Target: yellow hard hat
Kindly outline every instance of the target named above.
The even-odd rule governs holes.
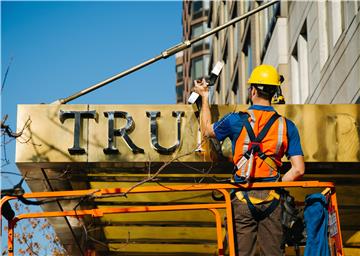
[[[260,84],[267,85],[280,86],[281,82],[282,82],[280,76],[277,71],[273,66],[264,64],[256,67],[252,72],[250,77],[248,81],[248,84]]]

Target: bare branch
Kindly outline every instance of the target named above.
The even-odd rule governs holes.
[[[29,116],[28,118],[20,132],[13,132],[9,125],[6,125],[5,123],[8,117],[8,115],[5,115],[5,116],[1,122],[1,127],[2,133],[4,133],[8,135],[8,136],[12,138],[16,138],[21,137],[25,129],[29,127],[31,123],[31,120]]]

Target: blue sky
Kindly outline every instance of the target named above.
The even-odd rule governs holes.
[[[16,126],[16,104],[29,104],[50,103],[60,98],[64,98],[142,62],[156,56],[166,49],[182,41],[182,28],[181,21],[182,1],[141,2],[137,1],[101,2],[15,2],[1,1],[1,81],[3,81],[8,64],[12,61],[4,88],[1,94],[1,119],[6,114],[10,115],[6,123],[14,130]],[[108,85],[81,98],[75,100],[68,104],[172,104],[176,103],[175,84],[175,57],[169,57]],[[10,164],[3,167],[1,171],[18,172],[14,163],[15,151],[15,141],[6,145],[6,154]],[[1,188],[10,188],[20,180],[19,176],[1,174]],[[4,158],[3,146],[1,158]]]
[[[66,97],[85,88],[116,74],[159,54],[164,50],[182,41],[181,9],[183,3],[179,1],[140,2],[136,1],[127,2],[2,2],[1,48],[2,80],[9,63],[13,58],[1,99],[2,115],[9,114],[8,123],[14,130],[16,125],[16,104],[26,104],[51,103],[57,99]],[[92,103],[97,104],[172,104],[176,103],[175,84],[175,58],[171,57],[160,61],[74,101],[68,104]],[[15,142],[6,146],[7,158],[13,163],[14,159]],[[2,170],[13,171],[15,165],[8,165]],[[8,179],[4,179],[2,184],[8,186]]]

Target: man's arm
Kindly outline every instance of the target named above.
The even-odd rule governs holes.
[[[194,87],[194,91],[199,94],[202,98],[202,107],[200,115],[201,133],[202,131],[203,136],[215,138],[215,135],[212,123],[211,122],[211,113],[208,101],[209,99],[209,92],[206,81],[203,79],[200,84],[196,81],[194,81],[195,85]]]
[[[282,181],[294,181],[299,179],[303,176],[305,171],[304,158],[302,155],[296,155],[298,156],[294,156],[290,157],[291,167],[291,169],[287,172],[286,172],[282,178]]]

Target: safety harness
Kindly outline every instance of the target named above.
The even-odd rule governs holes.
[[[243,120],[243,124],[245,127],[250,140],[250,144],[248,150],[244,153],[242,158],[236,163],[236,167],[239,169],[248,161],[250,160],[245,177],[246,182],[250,179],[253,162],[253,157],[257,154],[268,166],[274,170],[277,169],[277,166],[274,160],[273,160],[264,153],[263,154],[261,143],[270,129],[271,127],[280,116],[275,112],[257,136],[255,136],[254,132],[250,123],[248,119],[249,115],[250,114],[241,112],[239,114]]]
[[[262,151],[262,147],[261,143],[267,134],[271,127],[280,116],[275,112],[271,117],[257,136],[255,136],[254,132],[250,123],[248,119],[249,115],[248,113],[239,112],[241,118],[242,118],[244,127],[245,127],[250,140],[249,148],[244,154],[240,160],[236,164],[236,168],[239,169],[248,161],[250,161],[247,169],[246,176],[241,178],[243,178],[242,182],[250,182],[252,172],[254,159],[254,155],[258,155],[268,166],[274,170],[276,170],[277,166],[274,160],[273,160]],[[247,191],[238,191],[234,193],[240,201],[246,202],[252,215],[255,219],[259,221],[269,216],[278,205],[280,200],[280,195],[275,190],[271,190],[268,197],[263,200],[255,198],[249,196]],[[274,177],[260,178],[254,179],[253,181],[263,182],[268,181],[276,181],[279,179],[279,175]],[[265,209],[261,210],[255,207],[254,204],[259,204],[268,203],[271,202],[269,206]]]

